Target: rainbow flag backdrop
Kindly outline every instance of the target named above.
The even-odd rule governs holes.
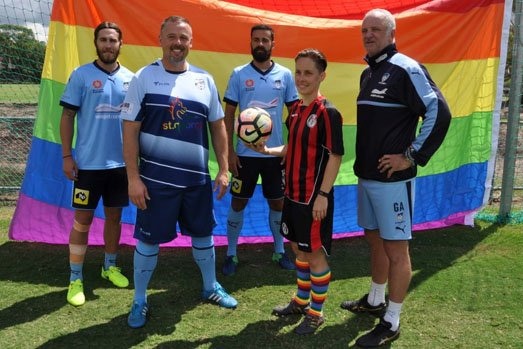
[[[189,62],[210,72],[215,78],[219,91],[223,95],[231,69],[251,60],[249,45],[251,25],[262,22],[274,26],[276,44],[273,54],[274,60],[294,70],[294,55],[303,48],[314,47],[324,52],[329,60],[326,79],[321,90],[342,112],[344,119],[344,137],[346,153],[336,182],[334,230],[336,238],[360,235],[362,230],[356,224],[356,178],[353,173],[356,100],[360,73],[366,67],[360,32],[361,18],[370,8],[370,1],[356,0],[280,1],[258,0],[219,1],[213,0],[144,1],[132,0],[54,0],[39,98],[39,107],[23,184],[9,234],[10,239],[66,244],[73,219],[73,211],[70,206],[72,184],[63,176],[59,130],[61,108],[58,103],[70,73],[77,66],[94,60],[93,29],[102,20],[117,22],[122,27],[124,44],[120,58],[122,64],[135,71],[162,55],[158,37],[161,21],[169,15],[181,15],[189,19],[193,28],[193,48],[188,58]],[[427,166],[419,169],[414,218],[416,230],[448,226],[454,224],[471,224],[475,212],[482,207],[489,195],[498,135],[499,116],[512,1],[492,0],[383,0],[372,2],[372,6],[389,9],[397,17],[397,45],[400,51],[416,59],[426,66],[448,101],[453,117],[446,140]],[[258,187],[255,195],[246,209],[246,218],[240,243],[267,242],[272,241],[267,222],[268,207]],[[216,245],[226,244],[226,220],[230,199],[228,194],[223,200],[215,200],[216,219],[215,240]],[[134,245],[133,232],[136,208],[132,205],[124,210],[122,221],[122,243]],[[103,209],[98,206],[88,242],[94,245],[103,245]],[[187,246],[191,241],[181,236],[166,246]],[[217,166],[214,161],[210,166],[214,174]]]

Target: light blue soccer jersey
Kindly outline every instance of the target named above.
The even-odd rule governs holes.
[[[60,101],[60,105],[77,111],[77,130],[75,150],[76,154],[75,160],[79,169],[88,170],[97,170],[124,167],[122,135],[122,123],[119,116],[120,110],[133,75],[131,71],[122,66],[111,74],[107,72],[93,62],[76,68],[71,74]]]
[[[292,75],[291,71],[287,68],[274,62],[270,69],[264,72],[256,68],[251,62],[242,66],[236,67],[231,74],[224,97],[226,103],[238,106],[237,114],[249,107],[259,107],[266,110],[270,114],[273,126],[271,135],[267,141],[267,147],[276,147],[284,144],[283,133],[283,109],[286,104],[296,101],[298,99],[298,95]],[[268,157],[265,155],[247,148],[241,141],[237,141],[236,153],[241,156]]]
[[[140,141],[140,174],[144,180],[161,185],[184,187],[200,185],[210,182],[208,165],[209,157],[208,123],[222,119],[224,115],[218,92],[213,79],[207,72],[190,65],[187,71],[180,73],[166,71],[160,59],[152,64],[140,69],[131,82],[122,110],[121,117],[125,120],[141,122]]]

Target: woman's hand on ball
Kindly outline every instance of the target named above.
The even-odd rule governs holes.
[[[249,149],[253,150],[262,154],[269,155],[268,149],[264,141],[262,141],[254,144],[250,143],[246,143],[246,145]]]

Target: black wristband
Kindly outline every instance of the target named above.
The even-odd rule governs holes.
[[[321,190],[319,190],[318,193],[319,196],[322,196],[327,198],[329,197],[329,193],[327,193]]]

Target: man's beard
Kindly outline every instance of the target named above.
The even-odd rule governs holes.
[[[120,50],[118,49],[114,52],[104,52],[100,50],[97,47],[97,53],[98,57],[102,63],[107,64],[112,64],[116,62],[119,55]]]
[[[169,54],[168,59],[171,64],[174,64],[184,62],[187,56],[187,51],[186,47],[182,46],[171,46]],[[180,50],[180,53],[177,55],[170,54],[172,53],[170,52],[176,50]]]
[[[261,63],[266,61],[270,59],[272,50],[266,50],[266,49],[262,47],[258,47],[254,49],[251,49],[251,53],[254,60],[257,62]]]

